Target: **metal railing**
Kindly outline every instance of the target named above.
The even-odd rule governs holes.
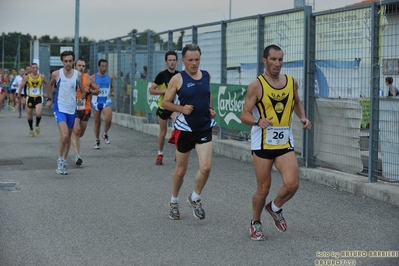
[[[99,43],[93,43],[90,48],[90,62],[92,73],[96,72],[97,61],[102,57],[109,61],[108,73],[117,77],[115,83],[116,93],[113,111],[146,117],[148,123],[156,123],[155,115],[157,98],[148,93],[148,88],[158,72],[165,68],[164,55],[168,50],[176,50],[179,56],[178,70],[183,69],[180,60],[182,47],[188,43],[197,43],[202,49],[201,68],[210,72],[212,85],[213,105],[217,112],[218,127],[214,131],[223,139],[250,140],[249,127],[239,121],[247,85],[264,71],[262,56],[264,47],[270,44],[278,44],[284,50],[284,63],[282,72],[296,78],[299,84],[299,93],[307,114],[314,126],[310,132],[304,132],[298,119],[294,117],[293,130],[296,152],[304,157],[306,166],[313,167],[322,166],[350,173],[365,175],[370,182],[380,179],[392,182],[399,182],[399,135],[398,120],[399,101],[395,98],[380,97],[380,91],[388,92],[384,77],[391,76],[396,80],[399,76],[399,47],[397,43],[399,36],[399,1],[388,0],[382,2],[312,13],[312,7],[307,7],[181,28],[157,33],[148,31],[119,37]],[[147,69],[146,76],[136,76],[137,71],[141,72],[145,65]]]

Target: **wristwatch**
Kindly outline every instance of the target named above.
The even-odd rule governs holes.
[[[258,117],[256,118],[255,118],[253,123],[257,126],[258,126],[260,118]]]
[[[92,93],[92,89],[90,87],[88,94],[91,94]]]

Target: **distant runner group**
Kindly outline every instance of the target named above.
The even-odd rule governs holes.
[[[112,83],[112,77],[107,74],[107,67],[108,63],[105,59],[101,59],[98,63],[99,67],[99,72],[91,76],[85,72],[85,61],[81,58],[75,61],[75,54],[71,51],[65,51],[59,56],[64,67],[51,73],[50,82],[44,75],[39,73],[39,68],[38,64],[34,63],[28,68],[26,74],[24,69],[20,69],[20,75],[14,79],[13,85],[16,89],[16,99],[19,109],[19,117],[22,117],[21,106],[27,106],[27,114],[29,129],[29,134],[33,137],[40,134],[40,124],[44,99],[47,99],[45,104],[47,108],[53,107],[54,116],[60,131],[57,167],[55,172],[61,175],[68,175],[67,159],[71,143],[75,153],[75,164],[79,166],[83,163],[80,153],[80,138],[84,135],[88,121],[93,110],[95,123],[94,126],[95,139],[94,148],[99,149],[101,144],[99,139],[101,123],[101,112],[104,116],[105,126],[101,135],[106,144],[110,144],[110,140],[108,136],[108,131],[111,125],[112,111],[112,96],[114,95]],[[33,126],[33,116],[34,110],[36,115],[35,124],[35,129]]]

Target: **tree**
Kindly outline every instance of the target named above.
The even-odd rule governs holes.
[[[130,35],[135,34],[139,31],[137,29],[133,29],[127,34]]]
[[[29,35],[24,35],[20,33],[16,32],[8,33],[7,34],[3,32],[2,35],[2,44],[4,39],[4,50],[4,58],[1,58],[0,62],[4,61],[4,66],[0,66],[5,69],[9,69],[18,66],[14,64],[18,55],[18,44],[20,44],[20,51],[19,53],[20,57],[21,67],[28,63],[30,59],[30,42],[33,38]]]
[[[176,49],[178,50],[182,50],[183,46],[183,39],[185,32],[184,30],[180,32],[181,34],[178,39],[178,41],[176,45]]]
[[[39,40],[40,43],[51,43],[52,41],[50,36],[48,35],[47,35],[40,37]]]
[[[50,35],[46,35],[38,37],[27,34],[22,34],[18,32],[3,33],[4,43],[4,58],[1,58],[1,52],[0,55],[0,62],[4,61],[4,66],[0,66],[3,68],[8,69],[15,67],[14,64],[18,55],[18,43],[20,43],[20,66],[25,67],[30,64],[31,54],[31,44],[36,40],[38,40],[40,44],[46,44],[50,45],[50,55],[53,56],[59,55],[61,46],[70,46],[74,47],[74,37],[68,37],[60,38],[56,36],[51,37]],[[137,35],[136,44],[144,48],[147,44],[147,37],[148,31],[154,38],[154,42],[159,44],[166,49],[168,48],[167,41],[163,39],[154,31],[149,29],[139,34],[137,29],[132,29],[129,33],[129,35],[133,34]],[[84,36],[79,37],[79,56],[85,58],[87,61],[90,57],[90,44],[95,43],[102,45],[106,42],[103,39],[97,42],[94,40]],[[131,44],[130,38],[124,38],[122,41],[122,50],[128,50]],[[177,44],[171,45],[177,49],[181,49],[182,43],[182,39],[184,35],[184,31],[181,31],[181,35],[178,40]],[[116,39],[109,41],[109,45],[116,45]],[[0,43],[2,43],[2,39]]]
[[[136,44],[141,45],[147,45],[147,33],[150,32],[150,33],[154,38],[154,43],[158,43],[163,49],[167,50],[168,48],[168,40],[166,40],[162,39],[160,35],[158,34],[153,30],[147,29],[144,33],[138,34],[137,35],[138,31],[137,29],[133,29],[128,33],[129,35],[136,34]],[[174,43],[173,42],[172,47],[176,47],[176,49],[181,49],[182,43],[182,39],[184,35],[184,31],[181,31],[181,35],[179,38],[178,43]],[[129,47],[130,45],[130,40],[125,41],[125,42]]]

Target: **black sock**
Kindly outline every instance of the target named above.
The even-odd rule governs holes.
[[[32,129],[33,131],[33,119],[28,119],[28,123],[31,131]]]
[[[40,123],[41,119],[41,117],[36,117],[36,127],[38,127]]]

